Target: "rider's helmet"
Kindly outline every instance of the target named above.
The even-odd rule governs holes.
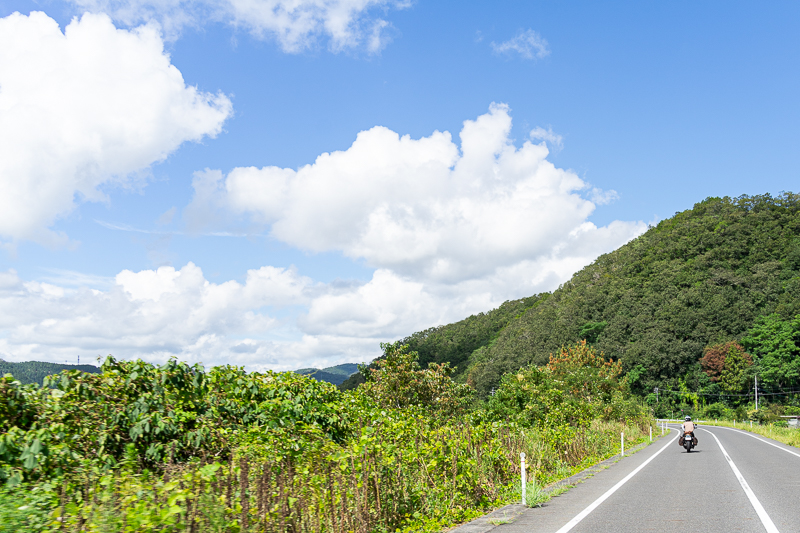
[[[691,417],[690,416],[686,416],[685,419],[685,421],[691,421]]]

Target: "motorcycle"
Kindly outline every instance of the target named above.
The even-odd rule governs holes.
[[[696,438],[692,432],[685,434],[679,438],[679,445],[685,448],[687,453],[690,453],[692,449],[696,446],[697,442]]]

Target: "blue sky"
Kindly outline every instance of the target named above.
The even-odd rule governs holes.
[[[6,317],[0,324],[0,357],[9,360],[85,361],[105,353],[161,361],[171,356],[210,364],[237,363],[253,369],[285,369],[366,360],[379,353],[378,343],[494,307],[505,300],[555,288],[577,269],[639,234],[646,226],[709,196],[796,192],[800,65],[797,3],[740,3],[442,2],[373,0],[227,1],[112,0],[2,1],[0,8],[0,142],[0,182],[9,193],[0,218],[0,304]],[[462,145],[462,129],[475,148]]]

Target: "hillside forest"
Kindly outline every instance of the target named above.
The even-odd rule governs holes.
[[[46,377],[67,370],[77,370],[88,373],[96,373],[100,372],[99,368],[93,365],[75,365],[33,361],[19,362],[7,362],[0,359],[0,376],[7,374],[11,374],[23,384],[29,384],[33,383],[42,385]]]
[[[449,363],[455,368],[454,378],[475,388],[479,396],[487,397],[499,386],[505,374],[530,365],[543,365],[562,347],[583,340],[621,364],[633,393],[645,400],[658,416],[702,413],[712,405],[709,414],[728,417],[767,416],[768,410],[753,414],[755,376],[762,405],[774,404],[773,417],[798,404],[796,394],[800,389],[800,195],[786,192],[775,198],[769,195],[733,198],[709,198],[657,225],[630,243],[595,260],[552,293],[545,293],[503,304],[495,310],[472,316],[459,322],[414,333],[401,341],[420,354],[420,362]],[[361,379],[355,375],[344,386],[353,386]]]

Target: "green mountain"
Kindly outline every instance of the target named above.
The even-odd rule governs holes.
[[[347,363],[321,369],[311,368],[307,368],[294,371],[295,373],[312,377],[320,381],[324,381],[336,385],[340,385],[352,375],[358,371],[358,364]]]
[[[15,379],[19,380],[22,384],[35,383],[41,385],[46,376],[59,373],[64,370],[78,370],[89,373],[100,373],[100,369],[92,365],[77,365],[50,363],[33,361],[23,362],[7,362],[0,359],[0,376],[7,374],[12,374]]]
[[[532,363],[544,364],[561,346],[585,339],[624,365],[635,391],[646,394],[655,386],[677,388],[679,379],[689,385],[701,379],[699,360],[706,346],[741,338],[759,316],[777,313],[786,319],[800,313],[800,195],[785,192],[776,198],[769,195],[709,198],[649,229],[645,234],[588,265],[551,294],[543,294],[505,304],[496,310],[455,323],[415,333],[402,341],[420,352],[421,363],[449,361],[460,368],[456,376],[475,385],[483,396],[499,384],[501,375]]]
[[[493,343],[501,331],[512,321],[518,318],[529,309],[538,304],[543,296],[533,296],[528,298],[506,302],[496,309],[469,317],[453,324],[433,327],[413,334],[401,340],[401,344],[409,344],[410,350],[418,352],[420,365],[426,369],[429,363],[448,363],[456,369],[454,377],[463,378],[469,359],[474,353],[479,354]],[[355,373],[340,385],[341,390],[353,389],[365,381],[361,373]]]

